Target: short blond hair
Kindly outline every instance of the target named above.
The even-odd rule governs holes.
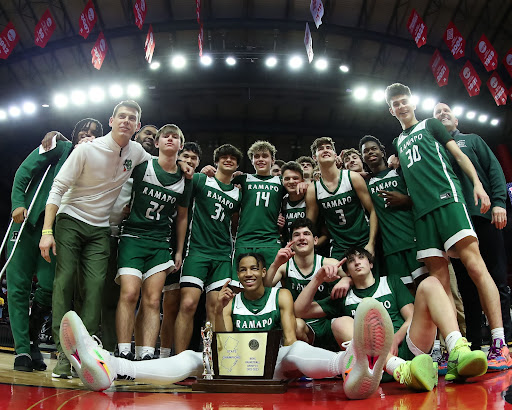
[[[316,139],[315,139],[310,148],[313,156],[316,156],[316,152],[319,146],[326,144],[332,145],[333,150],[335,150],[335,144],[331,137],[320,137]]]
[[[273,145],[267,141],[258,140],[251,145],[247,152],[248,157],[252,161],[253,157],[256,152],[269,151],[273,160],[275,159],[275,156],[277,151],[274,145]]]
[[[156,143],[159,139],[161,135],[172,134],[170,133],[179,135],[181,144],[179,145],[183,145],[185,141],[185,139],[184,135],[182,131],[177,125],[173,124],[166,124],[159,129],[155,137],[155,141]]]

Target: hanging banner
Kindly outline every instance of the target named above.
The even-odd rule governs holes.
[[[133,8],[135,17],[135,23],[139,29],[142,29],[144,22],[146,16],[147,10],[146,0],[137,0],[135,3]]]
[[[465,55],[465,44],[466,44],[465,40],[453,22],[450,22],[446,31],[444,34],[444,40],[446,44],[450,50],[455,59],[459,59]]]
[[[430,62],[432,72],[437,83],[440,88],[448,84],[449,69],[445,61],[437,48]]]
[[[9,22],[4,29],[0,34],[0,59],[7,59],[18,42],[19,40],[19,36],[12,22]]]
[[[308,58],[309,63],[311,63],[313,59],[314,56],[312,43],[312,39],[308,23],[306,23],[305,35],[304,39],[304,43],[306,50]]]
[[[79,34],[85,39],[87,39],[90,33],[94,27],[97,20],[97,15],[92,0],[89,0],[81,14],[79,22]]]
[[[52,35],[55,29],[55,22],[51,14],[49,9],[47,9],[37,24],[34,31],[35,43],[38,47],[44,48]]]
[[[512,77],[512,47],[507,53],[503,59],[503,61],[502,61],[510,76]]]
[[[472,97],[479,94],[480,91],[481,81],[476,71],[472,65],[468,60],[459,74],[459,75],[470,97]]]
[[[409,18],[407,25],[408,30],[413,38],[418,48],[426,44],[427,28],[422,19],[416,11],[417,10],[413,9]]]
[[[310,10],[317,28],[322,24],[322,18],[324,14],[324,6],[321,0],[311,0],[310,6]]]
[[[201,25],[200,9],[201,7],[201,0],[196,0],[196,16],[198,24]]]
[[[202,57],[203,53],[203,47],[204,35],[203,26],[201,23],[198,36],[198,38],[199,56]]]
[[[155,45],[154,36],[153,31],[151,23],[149,27],[149,28],[145,42],[145,58],[148,63],[151,63],[154,51]]]
[[[103,32],[100,32],[97,40],[91,52],[92,58],[92,63],[94,67],[98,70],[100,70],[106,55],[108,48],[106,41],[104,37]]]
[[[483,33],[481,37],[475,47],[475,51],[481,61],[488,72],[496,69],[498,62],[498,56],[494,48],[490,42]]]
[[[506,104],[507,100],[507,90],[502,80],[496,70],[487,81],[487,85],[495,101],[498,106]]]

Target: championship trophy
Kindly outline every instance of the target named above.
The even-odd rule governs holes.
[[[272,380],[282,335],[282,330],[245,332],[213,332],[211,323],[207,322],[201,332],[203,343],[203,363],[204,367],[203,378],[199,378],[196,383],[191,386],[193,391],[228,393],[233,392],[252,393],[284,393],[287,388],[287,381]]]

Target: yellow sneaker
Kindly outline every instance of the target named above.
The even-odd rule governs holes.
[[[412,361],[407,361],[398,366],[393,373],[395,380],[416,391],[432,391],[434,387],[438,385],[438,373],[437,362],[433,362],[431,356],[426,354],[416,356]]]

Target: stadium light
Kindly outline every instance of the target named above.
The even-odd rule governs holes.
[[[140,86],[137,84],[129,84],[127,88],[127,93],[130,98],[138,98],[142,94],[142,90]]]
[[[372,95],[372,97],[373,101],[377,102],[381,102],[385,100],[385,92],[382,90],[375,90]]]
[[[462,115],[464,110],[463,107],[459,106],[454,106],[452,110],[453,115],[456,117]]]
[[[206,54],[204,54],[200,59],[201,64],[205,66],[210,66],[212,64],[213,60],[211,56]]]
[[[115,85],[110,86],[109,91],[110,96],[113,98],[121,98],[124,92],[123,88],[119,85],[117,84],[113,84]]]
[[[236,63],[236,59],[232,56],[228,56],[226,59],[226,63],[230,66],[234,66]]]
[[[469,111],[468,113],[467,111],[466,118],[471,120],[475,118],[476,117],[476,113],[473,111]]]
[[[7,119],[7,115],[6,111],[2,110],[0,110],[0,121],[3,121]]]
[[[499,124],[499,120],[497,119],[492,119],[490,123],[492,126],[497,126]]]
[[[483,123],[485,123],[487,121],[488,117],[488,115],[484,114],[480,114],[478,118],[478,122]]]
[[[368,89],[364,87],[358,87],[354,90],[353,94],[355,99],[360,101],[365,99],[368,93]]]
[[[56,107],[59,108],[64,108],[68,105],[69,101],[68,97],[65,95],[61,93],[59,93],[55,95],[53,100]]]
[[[103,89],[101,87],[97,86],[93,86],[89,89],[88,94],[89,100],[94,103],[98,103],[103,101],[105,97],[105,93]]]
[[[412,104],[417,106],[418,105],[420,101],[420,97],[417,95],[411,95],[410,100],[410,101]]]
[[[293,56],[292,56],[289,61],[289,67],[294,70],[296,70],[300,68],[303,64],[303,61],[301,57],[297,55]]]
[[[23,108],[23,112],[29,115],[31,115],[35,113],[36,111],[36,105],[32,102],[28,101],[24,103],[22,107]]]
[[[277,58],[273,56],[268,56],[265,61],[265,65],[270,68],[272,68],[276,66],[277,64]]]
[[[341,65],[339,66],[340,72],[341,70],[344,74],[345,73],[349,72],[349,67],[346,65]]]
[[[315,61],[315,68],[319,71],[325,71],[328,67],[328,62],[325,58],[321,58]]]
[[[21,115],[21,111],[19,107],[15,106],[10,106],[8,110],[10,116],[13,117],[19,117]]]
[[[423,110],[428,111],[432,111],[434,108],[436,104],[436,100],[434,98],[428,97],[423,100],[422,105]]]
[[[186,61],[187,62],[184,56],[180,54],[181,55],[177,55],[172,58],[171,63],[173,68],[179,70],[183,69],[186,65]]]
[[[75,105],[80,106],[85,104],[87,99],[86,95],[83,91],[79,90],[73,90],[71,93],[71,102]]]
[[[159,69],[161,65],[161,63],[157,61],[153,61],[150,65],[150,69],[155,70]]]

